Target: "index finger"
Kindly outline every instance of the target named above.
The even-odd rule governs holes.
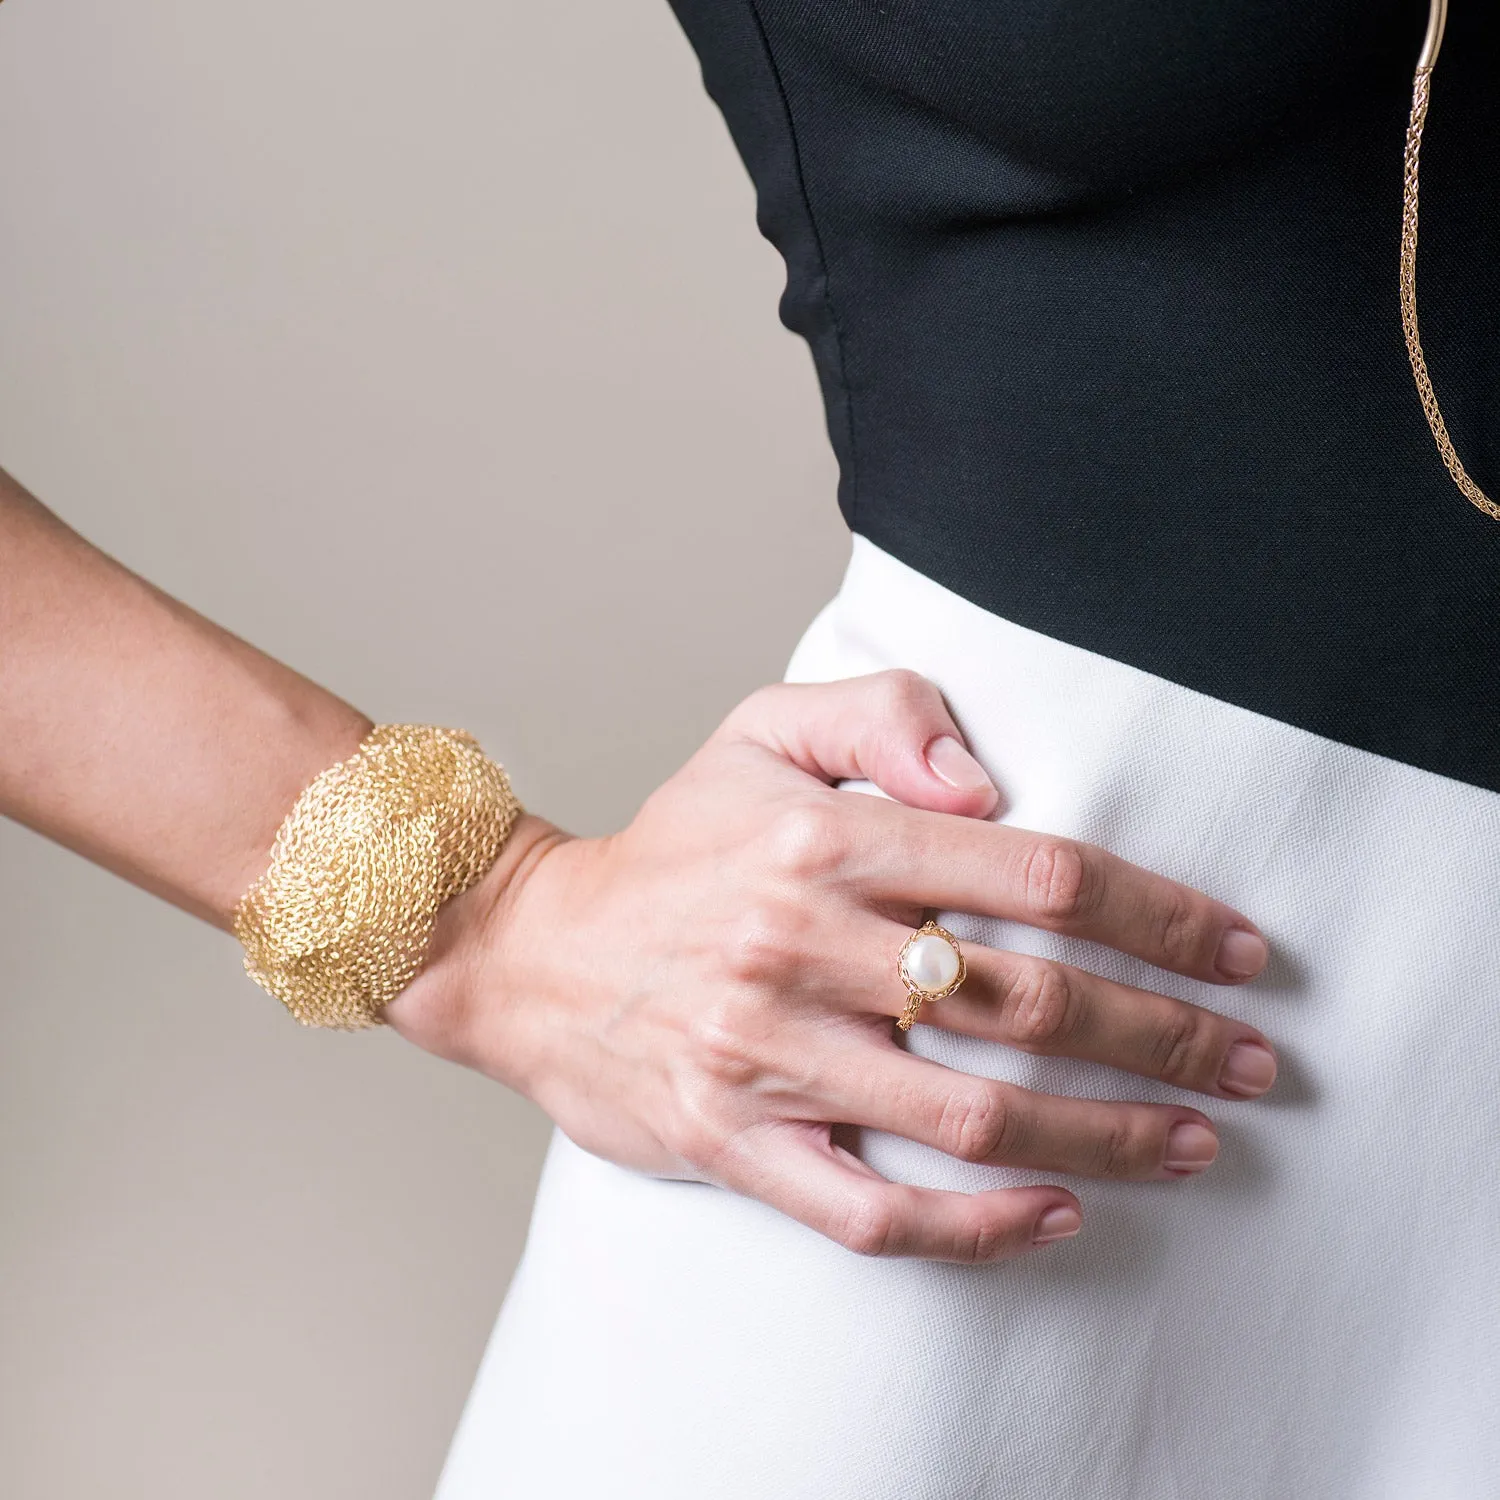
[[[1241,983],[1262,971],[1269,947],[1253,922],[1233,908],[1189,886],[1143,868],[1097,846],[1069,838],[912,808],[881,799],[860,797],[855,854],[848,867],[855,884],[872,899],[993,916],[1101,943],[1177,973],[1216,983]]]

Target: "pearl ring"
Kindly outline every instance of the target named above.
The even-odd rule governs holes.
[[[963,982],[966,974],[965,960],[957,940],[952,934],[932,920],[927,920],[904,941],[897,960],[897,974],[908,992],[908,1003],[897,1023],[899,1029],[908,1030],[916,1019],[923,1001],[941,999],[955,992]]]

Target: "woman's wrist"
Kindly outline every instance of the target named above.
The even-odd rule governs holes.
[[[518,818],[497,859],[478,883],[443,904],[438,913],[423,966],[411,983],[383,1009],[382,1018],[405,1039],[434,1054],[465,1065],[479,1065],[474,1043],[481,1004],[486,1037],[492,1037],[503,1010],[517,999],[500,978],[501,965],[496,962],[504,934],[528,878],[544,856],[574,837],[542,817],[524,811]],[[520,1074],[518,1057],[514,1071],[508,1068],[499,1080],[515,1087]],[[487,1048],[484,1071],[496,1077],[494,1052]]]

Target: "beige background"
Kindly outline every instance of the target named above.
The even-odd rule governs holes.
[[[509,764],[529,803],[584,833],[617,825],[753,684],[778,676],[799,630],[834,586],[847,551],[808,355],[774,320],[781,263],[754,233],[752,193],[664,0],[257,0],[11,0],[0,9],[0,461],[87,535],[173,592],[357,702],[372,715],[465,724]],[[304,1034],[240,975],[233,942],[15,827],[0,823],[0,1487],[7,1500],[404,1499],[427,1496],[521,1243],[548,1122],[523,1100],[384,1036]]]

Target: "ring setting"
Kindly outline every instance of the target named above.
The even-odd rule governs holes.
[[[966,970],[964,955],[955,936],[932,920],[927,920],[906,939],[897,957],[897,974],[908,993],[907,1006],[897,1022],[898,1029],[908,1030],[916,1020],[923,1001],[940,999],[952,994],[964,981]]]

